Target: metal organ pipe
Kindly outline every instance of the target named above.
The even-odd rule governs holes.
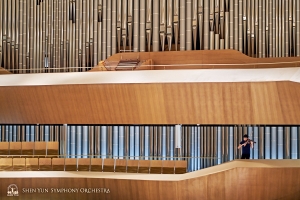
[[[186,37],[185,39],[186,31],[186,16],[185,5],[186,1],[184,0],[180,0],[179,9],[180,15],[179,13],[180,18],[179,22],[180,26],[179,25],[180,29],[180,51],[182,51],[186,50]]]
[[[192,0],[186,0],[186,20],[185,18],[186,28],[185,34],[186,40],[186,50],[192,50],[192,33],[193,35],[192,30],[192,12],[193,14],[192,7]]]
[[[159,33],[160,29],[159,25],[160,26],[159,22],[160,20],[159,15],[159,11],[160,5],[158,1],[153,1],[153,41],[152,39],[153,50],[151,51],[157,52],[155,51],[159,51]]]
[[[139,3],[141,2],[138,0],[134,0],[134,4],[133,21],[134,19],[133,28],[133,50],[134,52],[138,52],[139,50],[139,36],[140,24],[139,20],[140,14],[139,10],[140,8]],[[145,19],[144,17],[143,19]],[[142,18],[142,15],[141,16]]]
[[[166,26],[167,20],[166,15],[167,17],[166,12],[167,11],[166,4],[166,0],[160,0],[160,14],[159,12],[160,20],[160,25],[159,30],[160,34],[158,35],[160,35],[160,39],[161,51],[164,51],[165,42],[166,34]]]
[[[299,2],[295,0],[280,1],[276,0],[249,0],[245,1],[239,0],[165,0],[159,1],[147,0],[143,1],[139,0],[98,0],[91,2],[86,0],[50,1],[37,2],[20,0],[21,1],[1,1],[0,40],[0,65],[9,70],[16,73],[78,71],[85,71],[96,65],[100,61],[116,53],[121,49],[132,51],[149,51],[178,50],[178,44],[181,50],[202,49],[235,49],[253,57],[300,56],[300,35]]]

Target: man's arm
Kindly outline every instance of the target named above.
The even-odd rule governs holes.
[[[250,144],[251,148],[253,148],[253,141],[251,141]]]
[[[245,146],[247,142],[243,143],[241,142],[239,146],[238,147],[239,150],[242,146]]]

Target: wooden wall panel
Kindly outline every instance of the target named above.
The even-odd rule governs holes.
[[[0,87],[0,124],[113,124],[300,124],[300,84],[291,82],[263,82],[237,83],[176,83],[134,84],[117,84],[81,85],[35,86],[13,87]]]
[[[234,50],[199,50],[197,51],[175,51],[153,52],[145,52],[123,53],[115,54],[105,60],[107,66],[116,65],[116,61],[125,60],[134,60],[138,57],[140,61],[152,60],[153,70],[170,69],[193,69],[214,68],[219,69],[226,68],[224,69],[249,68],[267,68],[298,67],[300,66],[299,57],[292,57],[270,58],[256,58],[250,57],[238,51]],[[186,64],[193,64],[197,66],[190,66]],[[164,66],[154,66],[156,65],[166,65]],[[220,65],[212,65],[214,64],[222,64]],[[264,63],[271,63],[269,64],[262,64]],[[249,64],[251,65],[244,65]],[[171,65],[173,66],[166,66]]]
[[[127,200],[183,200],[187,199],[192,200],[217,200],[222,199],[226,200],[239,199],[241,198],[247,200],[255,199],[259,200],[272,199],[300,199],[300,168],[292,167],[294,168],[252,167],[240,167],[227,170],[219,171],[206,175],[183,180],[138,180],[133,177],[134,181],[127,178],[121,179],[89,178],[32,178],[0,178],[0,200],[13,199],[31,200],[38,199],[66,199],[78,200],[93,199],[116,200],[118,199]],[[51,188],[102,188],[110,188],[110,194],[80,193],[51,193]],[[7,187],[14,182],[19,188],[19,197],[7,197]],[[22,188],[48,188],[50,193],[22,193]]]

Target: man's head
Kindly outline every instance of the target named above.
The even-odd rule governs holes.
[[[244,135],[243,138],[244,141],[247,141],[248,139],[248,135]]]

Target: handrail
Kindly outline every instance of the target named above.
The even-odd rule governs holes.
[[[216,159],[219,157],[215,156],[192,156],[194,157],[188,156],[114,156],[110,154],[106,154],[102,155],[102,154],[97,155],[93,154],[78,154],[70,155],[72,154],[67,155],[51,154],[43,154],[25,155],[26,154],[18,155],[5,155],[1,154],[0,157],[1,158],[5,157],[6,158],[26,157],[28,158],[31,157],[49,157],[68,158],[76,158],[76,159],[85,157],[89,158],[93,158],[112,159],[124,159],[134,158],[134,160],[143,160],[143,158],[151,159],[149,158],[158,159],[158,158],[165,159],[176,159],[174,158],[181,159],[189,159],[193,158],[204,159]]]
[[[283,62],[266,62],[254,63],[256,62],[250,63],[208,63],[188,64],[172,64],[158,65],[152,64],[154,65],[142,65],[140,66],[147,67],[172,67],[176,67],[201,66],[243,66],[262,65],[269,65],[288,64],[296,64],[300,63],[300,61],[287,61]],[[52,70],[57,70],[60,72],[59,70],[69,70],[67,71],[63,71],[62,73],[68,72],[72,72],[74,71],[69,71],[71,69],[87,69],[89,70],[95,67],[65,67],[63,68],[40,68],[20,69],[4,69],[11,72],[18,71],[36,71],[40,73],[48,73],[48,72],[45,71]],[[84,72],[89,72],[87,71],[81,71]],[[114,67],[112,66],[107,66],[110,67]],[[53,73],[54,72],[49,72],[49,73]]]

